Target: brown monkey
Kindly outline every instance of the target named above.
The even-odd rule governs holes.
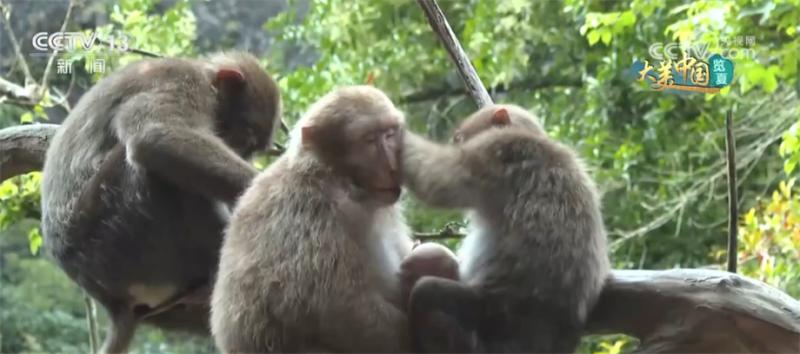
[[[411,290],[418,280],[424,276],[434,276],[459,281],[459,275],[458,262],[454,253],[442,245],[431,242],[426,243],[415,244],[410,254],[401,262],[400,267],[401,297],[403,305],[407,306],[409,297]]]
[[[313,105],[296,126],[287,152],[254,180],[235,209],[222,247],[219,270],[212,298],[211,328],[218,348],[224,353],[305,352],[406,352],[411,348],[406,317],[401,308],[398,274],[400,262],[412,248],[408,230],[396,201],[400,194],[401,155],[403,116],[380,90],[367,86],[352,86],[335,90]]]
[[[256,174],[256,170],[244,160],[254,152],[266,148],[280,119],[280,100],[277,86],[254,57],[246,54],[215,55],[207,60],[167,59],[144,60],[127,66],[103,79],[87,92],[59,129],[48,151],[44,167],[42,191],[43,227],[46,248],[63,270],[108,310],[111,323],[103,352],[121,352],[127,349],[138,322],[143,321],[163,327],[207,333],[211,282],[216,268],[219,250],[230,207]]]
[[[533,116],[517,106],[497,105],[481,109],[466,120],[454,133],[455,145],[438,145],[407,132],[404,149],[404,166],[407,185],[416,196],[433,206],[469,209],[472,229],[458,251],[461,268],[461,282],[424,276],[412,290],[409,314],[415,342],[421,350],[435,352],[574,352],[587,315],[597,298],[608,273],[609,263],[606,252],[606,237],[601,216],[598,193],[582,162],[572,149],[549,138]]]

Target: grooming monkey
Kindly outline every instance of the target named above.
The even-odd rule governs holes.
[[[338,89],[328,94],[312,106],[293,131],[288,151],[255,179],[236,207],[221,251],[220,265],[212,299],[211,329],[218,347],[224,353],[305,352],[408,352],[411,344],[406,316],[402,310],[398,273],[400,262],[412,249],[409,233],[396,202],[401,192],[401,158],[403,115],[381,91],[369,86],[352,86]]]
[[[598,297],[609,270],[605,235],[596,188],[577,155],[568,147],[549,138],[532,115],[514,105],[494,105],[482,109],[470,116],[455,132],[453,145],[436,144],[406,132],[404,150],[404,169],[406,185],[422,201],[438,207],[468,209],[470,214],[472,230],[458,251],[461,282],[435,277],[423,277],[412,290],[409,315],[417,348],[429,352],[574,352],[587,316]]]
[[[210,291],[229,209],[257,172],[245,159],[270,145],[275,128],[280,120],[280,99],[277,86],[253,56],[234,53],[217,55],[205,60],[175,59],[151,59],[133,63],[104,78],[84,95],[59,129],[48,150],[43,173],[42,198],[43,226],[45,246],[61,268],[107,310],[111,322],[103,352],[122,352],[127,350],[137,324],[142,321],[162,327],[209,333],[208,322]]]

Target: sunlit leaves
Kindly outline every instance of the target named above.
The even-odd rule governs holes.
[[[615,12],[601,13],[593,12],[587,13],[585,23],[580,29],[581,34],[585,34],[590,45],[593,45],[600,41],[607,45],[611,43],[612,36],[620,34],[633,27],[636,22],[636,15],[631,11],[626,11],[622,12]]]
[[[29,174],[16,177],[0,183],[0,225],[0,231],[4,230],[24,219],[32,217],[37,218],[38,214],[40,199],[39,187],[41,179],[41,173],[34,172]],[[32,253],[36,253],[41,244],[41,236],[37,230],[32,230],[28,233],[30,241],[29,245]]]
[[[800,199],[794,192],[794,178],[787,181],[782,181],[769,199],[763,201],[756,207],[749,210],[743,217],[740,232],[741,245],[739,255],[740,268],[744,274],[757,278],[770,284],[786,290],[790,295],[800,296],[800,232]]]
[[[800,122],[799,122],[792,125],[783,135],[779,151],[781,156],[784,158],[784,170],[786,174],[791,174],[800,162]]]
[[[154,0],[123,0],[114,4],[110,16],[113,24],[99,27],[95,30],[106,40],[114,39],[118,46],[125,42],[129,47],[144,50],[165,56],[192,56],[195,52],[193,44],[196,29],[196,20],[189,6],[190,2],[186,0],[180,0],[161,14],[153,13]],[[119,51],[107,49],[102,57],[107,59],[106,67],[112,70],[122,65],[143,58],[138,54],[123,54]],[[90,65],[94,60],[87,60],[85,65]],[[93,55],[97,53],[88,53]]]

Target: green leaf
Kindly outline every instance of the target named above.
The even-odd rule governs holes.
[[[591,46],[592,46],[596,43],[597,43],[600,38],[600,32],[597,30],[592,30],[592,31],[588,33],[587,38],[590,45]]]
[[[611,31],[606,28],[605,27],[602,31],[601,38],[602,36],[602,42],[607,45],[611,43],[612,35]]]
[[[626,11],[624,12],[623,12],[619,19],[618,24],[623,27],[626,27],[631,26],[636,23],[636,18],[635,14],[631,11]]]
[[[36,255],[41,247],[43,240],[42,236],[40,233],[38,228],[34,228],[30,230],[27,235],[29,243],[29,247],[31,254]]]
[[[24,112],[20,117],[20,122],[23,123],[31,123],[34,121],[34,117],[32,112]]]

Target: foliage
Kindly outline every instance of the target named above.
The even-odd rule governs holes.
[[[41,172],[35,172],[20,176],[0,183],[0,201],[3,205],[0,209],[0,231],[2,231],[13,225],[14,225],[27,218],[39,218],[40,203],[40,196],[39,187],[41,179]],[[27,233],[29,240],[29,246],[31,254],[36,254],[42,242],[41,236],[37,228],[32,228]]]
[[[794,297],[800,297],[800,239],[800,201],[794,188],[795,179],[791,179],[787,182],[781,182],[778,189],[774,191],[771,197],[761,201],[756,207],[750,209],[744,216],[741,227],[739,260],[742,273],[755,278],[782,289]]]
[[[800,161],[800,121],[791,126],[783,135],[783,139],[780,145],[780,154],[785,157],[784,166],[784,172],[787,174],[792,174]]]

